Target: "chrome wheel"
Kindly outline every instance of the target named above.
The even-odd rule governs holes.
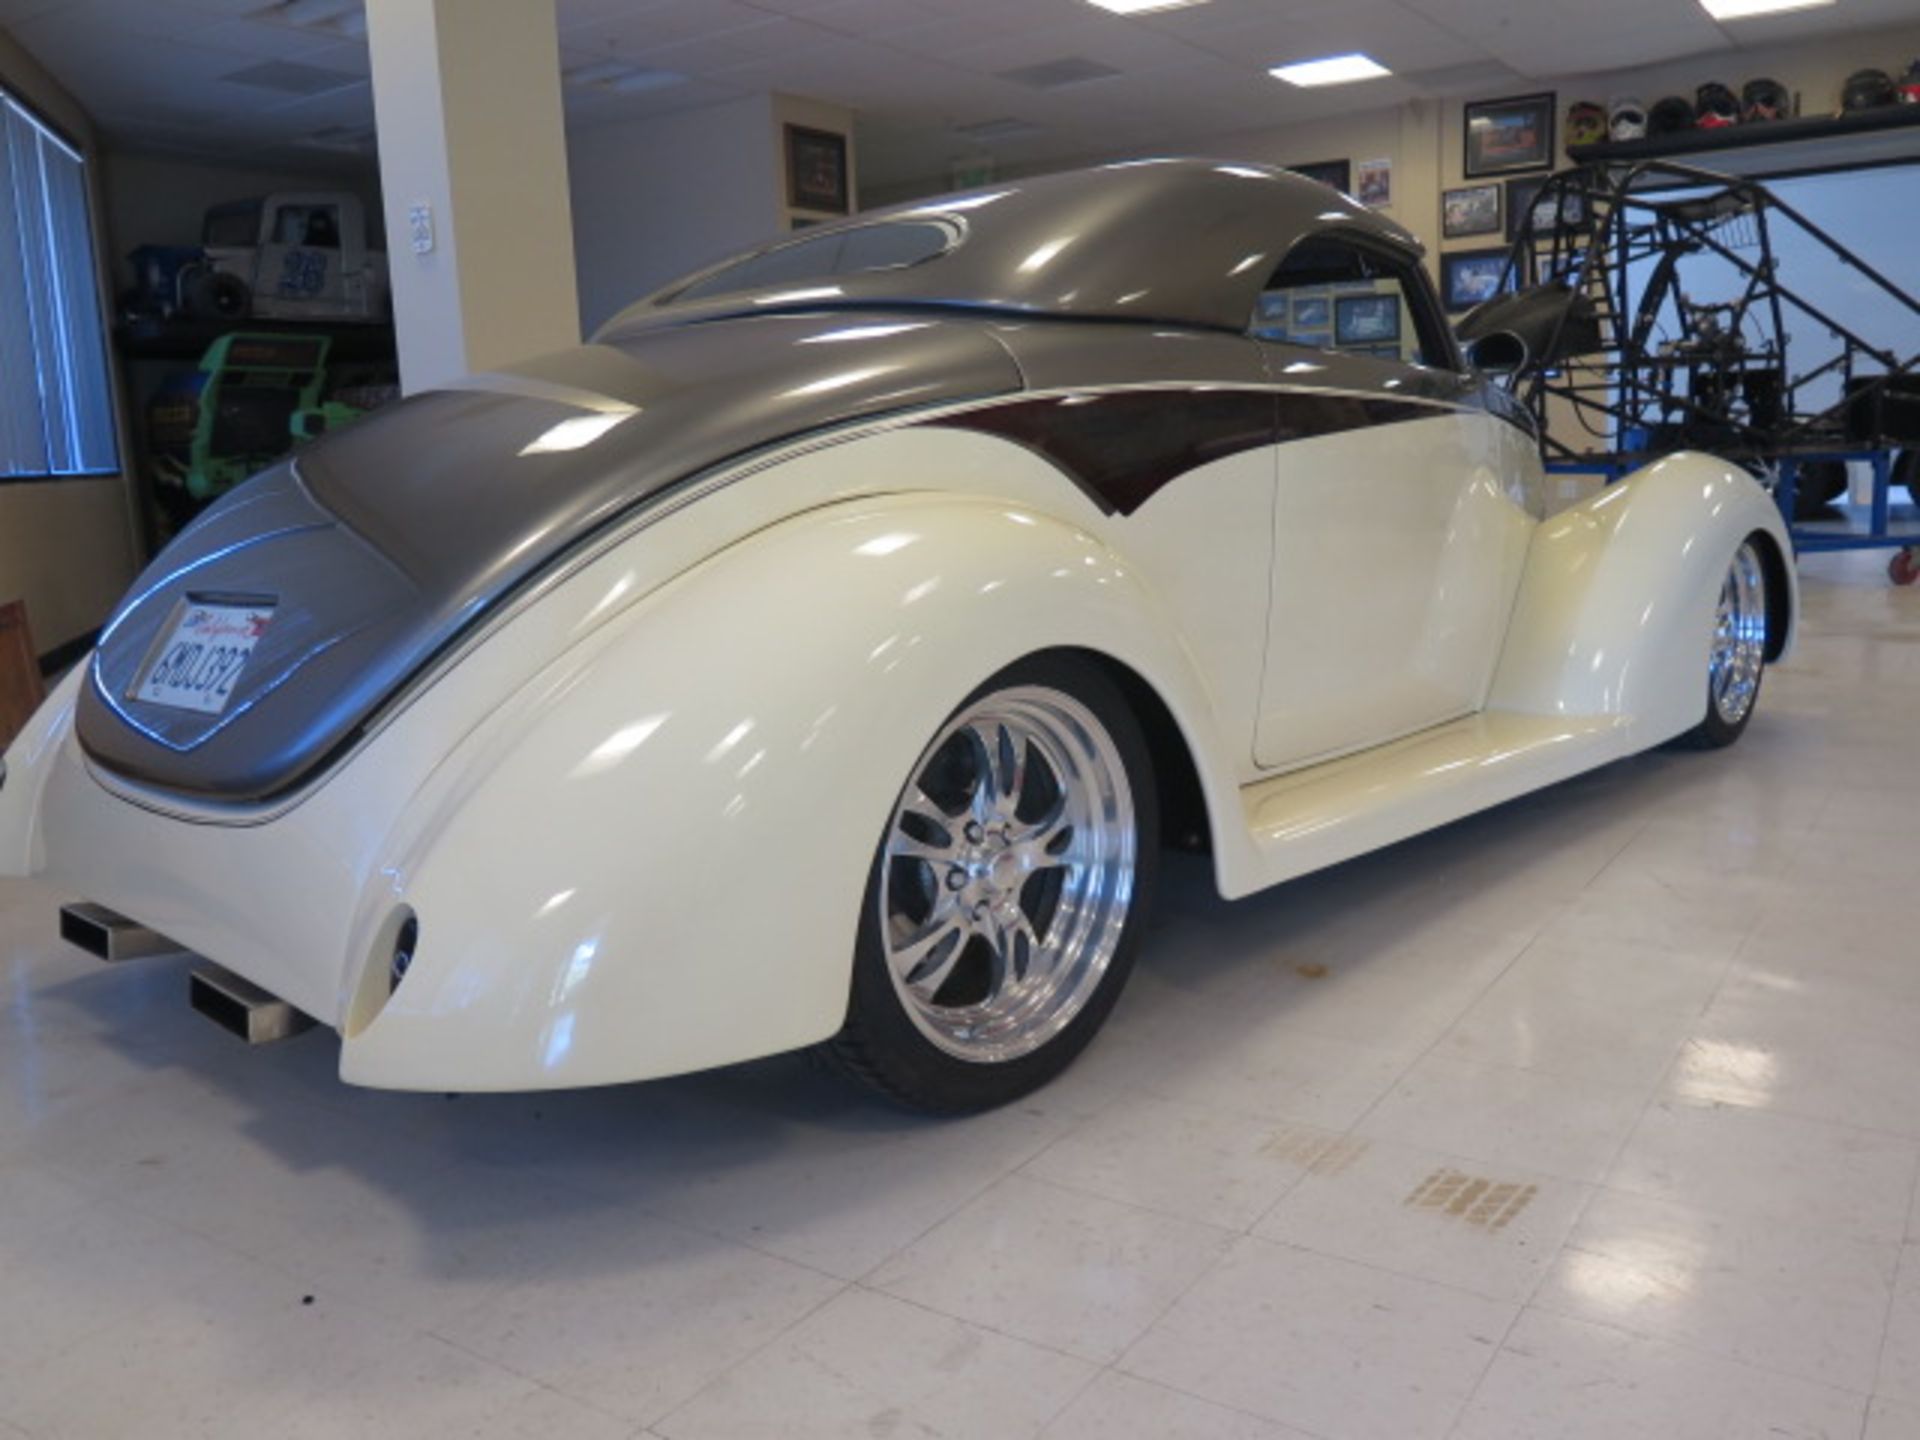
[[[940,1050],[965,1061],[995,1065],[1030,1054],[1067,1027],[1098,989],[1119,945],[1134,896],[1138,842],[1134,799],[1116,741],[1089,708],[1061,690],[1022,685],[985,695],[955,717],[922,755],[888,826],[876,895],[884,958],[895,992],[916,1028]]]
[[[1751,709],[1758,691],[1767,642],[1767,604],[1762,560],[1751,540],[1742,545],[1735,556],[1721,592],[1710,659],[1709,693],[1718,718],[1727,726],[1739,726]]]

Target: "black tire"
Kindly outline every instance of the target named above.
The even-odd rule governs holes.
[[[1765,671],[1764,655],[1770,638],[1769,568],[1757,534],[1743,542],[1730,562],[1728,578],[1723,584],[1720,621],[1714,645],[1717,651],[1726,632],[1729,591],[1742,592],[1736,604],[1748,626],[1757,624],[1758,656],[1750,658],[1751,690],[1745,690],[1743,702],[1731,708],[1723,703],[1719,667],[1710,653],[1705,712],[1702,722],[1675,742],[1681,748],[1700,750],[1726,748],[1742,737],[1757,708]],[[1748,647],[1757,642],[1749,632],[1744,639]]]
[[[1846,464],[1838,461],[1807,461],[1800,466],[1795,488],[1794,519],[1798,521],[1811,521],[1827,517],[1835,502],[1847,493],[1848,477]]]
[[[198,319],[241,319],[251,313],[251,293],[245,282],[235,275],[200,267],[189,272],[181,279],[181,303],[187,316]]]
[[[956,708],[902,784],[902,810],[890,817],[877,849],[862,903],[847,1015],[843,1030],[822,1048],[840,1068],[906,1108],[951,1115],[1006,1105],[1054,1079],[1079,1053],[1105,1021],[1126,982],[1150,905],[1157,859],[1159,815],[1154,770],[1139,723],[1118,687],[1093,660],[1062,652],[1029,657],[991,677]],[[947,858],[938,861],[889,854],[897,825],[910,840],[916,837],[904,822],[908,793],[953,759],[948,746],[969,744],[953,727],[983,710],[1022,698],[1059,695],[1092,718],[1110,746],[1130,804],[1131,882],[1124,899],[1102,902],[1111,917],[1105,923],[1117,928],[1108,959],[1088,979],[1074,1009],[1061,1008],[1059,1028],[1012,1058],[969,1058],[934,1040],[926,1027],[939,1015],[930,1011],[969,964],[992,973],[992,946],[982,961],[968,948],[986,943],[969,931],[949,954],[947,978],[933,996],[920,1002],[916,1020],[889,961],[888,867],[906,866],[928,905],[936,908],[950,899],[941,893],[938,867],[952,865],[947,874],[963,873]],[[1059,916],[1068,913],[1056,897],[1044,917],[1035,915],[1027,933],[1045,945],[1071,943],[1073,932],[1054,933]],[[1106,874],[1092,865],[1061,868],[1059,881],[1044,880],[1040,870],[999,893],[1025,905],[1033,883],[1071,883],[1064,877],[1081,874]],[[1015,786],[1023,795],[1038,792],[1044,809],[1057,767],[1040,754],[1040,778],[1022,768]],[[1084,827],[1088,836],[1124,835],[1129,821]],[[975,811],[940,808],[957,828]],[[1004,936],[1031,966],[1036,951]],[[963,1015],[965,997],[938,1014]],[[973,838],[956,828],[948,838],[956,846]],[[1075,904],[1074,913],[1097,913],[1095,903]],[[994,1002],[991,978],[980,1005]],[[1116,928],[1087,932],[1112,938]],[[960,788],[978,791],[978,776]],[[1019,793],[1010,802],[1026,810]],[[951,898],[956,907],[970,891]]]

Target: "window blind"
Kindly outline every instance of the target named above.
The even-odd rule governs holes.
[[[0,92],[0,387],[0,479],[115,473],[118,468],[112,399],[97,281],[84,158],[4,92]]]

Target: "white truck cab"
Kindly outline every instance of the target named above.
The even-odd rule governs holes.
[[[368,248],[365,210],[360,198],[342,191],[277,192],[215,206],[205,216],[202,243],[206,258],[202,286],[208,293],[188,298],[188,308],[230,315],[282,319],[383,321],[391,314],[386,253]]]

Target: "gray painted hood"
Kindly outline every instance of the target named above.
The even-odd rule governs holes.
[[[211,802],[256,803],[297,787],[351,741],[386,699],[475,620],[590,534],[701,471],[803,433],[891,412],[1018,391],[1021,374],[985,320],[846,311],[733,318],[646,331],[556,355],[401,402],[236,489],[167,547],[137,582],[105,630],[77,716],[80,741],[94,761],[134,781]],[[205,715],[132,700],[137,677],[189,597],[272,601],[276,611],[222,715]]]

